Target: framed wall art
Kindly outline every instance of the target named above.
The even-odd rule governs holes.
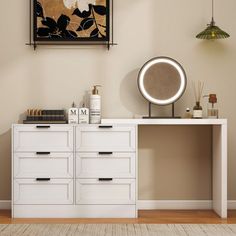
[[[104,42],[110,41],[110,0],[33,0],[33,37],[34,41],[48,41],[46,42],[61,41],[65,42],[68,41]]]

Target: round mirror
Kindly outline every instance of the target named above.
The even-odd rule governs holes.
[[[138,80],[138,86],[141,93],[150,103],[160,105],[167,105],[172,104],[178,100],[183,94],[186,88],[187,81],[186,74],[182,66],[178,62],[173,59],[166,57],[158,57],[152,59],[146,63],[141,69],[139,73]]]

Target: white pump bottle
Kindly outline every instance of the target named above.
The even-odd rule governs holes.
[[[90,97],[90,124],[100,124],[101,122],[101,96],[99,94],[98,87],[102,87],[99,85],[95,85],[92,91],[92,93]]]

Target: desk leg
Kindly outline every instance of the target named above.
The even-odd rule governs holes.
[[[216,213],[222,218],[227,218],[227,124],[223,124],[221,125],[214,125],[213,128],[213,183],[213,208]]]

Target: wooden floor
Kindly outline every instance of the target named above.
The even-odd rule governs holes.
[[[0,210],[0,224],[16,224],[23,223],[21,224],[40,223],[56,223],[60,224],[63,223],[67,224],[82,223],[87,224],[108,223],[112,223],[117,224],[121,223],[132,224],[130,223],[139,224],[236,224],[236,211],[229,211],[228,214],[229,215],[228,219],[222,219],[217,216],[213,211],[185,211],[187,210],[181,211],[160,211],[154,210],[156,211],[145,210],[139,211],[139,219],[11,219],[11,212],[7,210]]]

